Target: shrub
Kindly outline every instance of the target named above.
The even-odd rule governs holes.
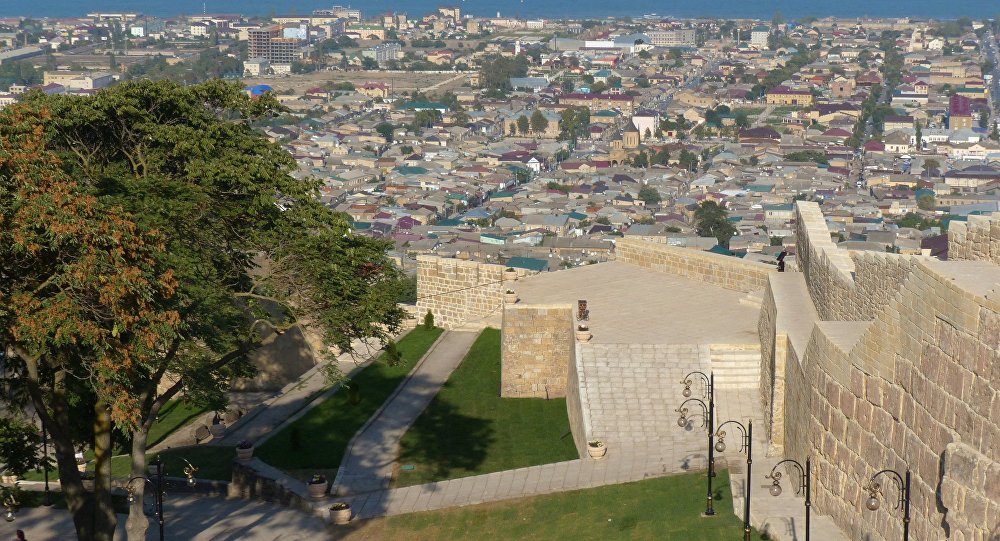
[[[423,321],[423,325],[426,330],[430,330],[434,328],[435,325],[433,313],[429,310],[428,310],[424,317]]]

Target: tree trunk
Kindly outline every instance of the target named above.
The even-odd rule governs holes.
[[[144,513],[143,502],[146,485],[145,479],[149,477],[147,473],[146,446],[148,431],[144,424],[132,433],[132,467],[130,477],[135,479],[128,484],[134,499],[129,507],[129,514],[126,524],[127,539],[133,541],[145,541],[149,522]]]
[[[100,400],[95,405],[95,417],[94,426],[95,442],[94,446],[95,456],[95,488],[93,496],[93,540],[98,541],[113,541],[117,518],[114,511],[111,495],[111,475],[112,435],[113,425],[109,406]]]

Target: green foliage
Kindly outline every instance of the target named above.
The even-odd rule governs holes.
[[[935,197],[930,194],[925,194],[918,197],[917,199],[918,209],[930,211],[935,209],[936,207]]]
[[[699,235],[703,237],[716,237],[720,246],[727,247],[730,239],[736,232],[735,227],[727,220],[728,212],[714,201],[706,200],[700,204],[694,215],[696,229]]]
[[[795,162],[813,162],[817,164],[827,164],[829,163],[828,159],[823,151],[811,150],[799,151],[787,154],[784,157],[786,161]]]
[[[920,230],[925,230],[934,227],[946,228],[944,223],[940,220],[923,217],[916,213],[910,212],[905,214],[902,218],[896,220],[895,224],[901,228],[912,228]]]
[[[375,126],[375,131],[377,132],[390,144],[393,140],[393,135],[395,128],[391,123],[386,122],[382,122]]]
[[[525,135],[529,133],[530,125],[530,121],[528,116],[523,114],[516,119],[516,124],[518,131],[521,135]]]
[[[541,112],[540,110],[536,109],[532,114],[530,118],[530,122],[531,130],[536,133],[541,133],[545,131],[548,127],[549,122]]]
[[[483,88],[505,92],[512,90],[510,83],[510,78],[524,77],[528,70],[528,64],[525,56],[505,57],[498,55],[492,55],[481,60],[480,67],[480,83]]]
[[[168,80],[189,85],[228,75],[243,76],[243,66],[241,61],[231,57],[215,48],[210,48],[200,52],[196,61],[173,64],[168,64],[166,57],[158,56],[139,64],[134,64],[127,69],[127,77],[133,79]]]
[[[0,459],[3,463],[5,473],[20,477],[30,470],[43,467],[44,461],[40,455],[41,439],[39,431],[35,425],[17,418],[4,416],[0,418]]]
[[[654,187],[646,185],[641,188],[638,194],[638,198],[642,200],[647,204],[656,204],[661,202],[662,198],[658,191]]]
[[[35,68],[32,61],[23,61],[6,62],[0,63],[0,87],[5,88],[13,84],[34,85],[43,83],[43,70]]]
[[[431,310],[428,310],[425,315],[423,319],[423,326],[424,330],[429,331],[433,329],[435,325],[434,316]]]

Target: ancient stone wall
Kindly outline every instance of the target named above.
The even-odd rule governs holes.
[[[505,266],[429,256],[418,256],[417,285],[417,312],[421,319],[429,309],[433,313],[436,325],[446,328],[453,328],[498,313],[503,303],[503,293],[506,288],[502,281]]]
[[[763,290],[767,282],[767,274],[777,271],[774,266],[698,250],[651,243],[627,238],[616,241],[616,259],[656,271],[690,278],[733,290],[749,292]]]
[[[817,203],[799,201],[796,206],[797,220],[797,265],[805,275],[811,297],[822,319],[852,321],[872,319],[881,311],[896,292],[915,262],[919,257],[873,252],[852,252],[840,249],[832,242],[825,219]]]
[[[569,304],[551,305],[529,305],[511,304],[504,307],[501,346],[501,384],[500,395],[504,397],[523,398],[528,397],[549,398],[566,396],[567,378],[569,367],[567,361],[572,362],[575,338],[574,331],[573,306]]]
[[[588,419],[581,403],[580,380],[580,368],[577,363],[581,355],[580,348],[585,346],[579,342],[575,342],[571,349],[571,355],[567,379],[566,403],[568,418],[575,446],[580,457],[584,458],[588,457],[587,442],[587,435],[590,431]]]
[[[973,260],[990,261],[1000,266],[1000,213],[995,213],[991,216],[968,216],[968,222],[952,221],[949,225],[948,239],[949,243],[949,260]]]
[[[828,232],[808,216],[800,202],[799,261],[820,319],[863,319],[859,321],[818,321],[809,326],[782,323],[783,313],[799,310],[790,296],[766,295],[760,328],[764,350],[776,356],[782,330],[788,333],[789,354],[785,359],[783,404],[772,398],[772,439],[782,433],[785,456],[799,459],[812,458],[816,473],[813,488],[814,505],[818,513],[831,515],[851,539],[889,540],[902,537],[902,516],[892,508],[898,493],[891,479],[881,478],[886,500],[877,513],[863,508],[867,494],[863,489],[875,472],[886,468],[912,472],[911,529],[913,539],[984,539],[1000,525],[1000,308],[1000,269],[985,254],[983,238],[957,241],[979,246],[970,261],[942,261],[864,254],[849,258],[827,245]],[[764,401],[778,386],[761,386]],[[869,307],[859,301],[858,291],[866,291]]]

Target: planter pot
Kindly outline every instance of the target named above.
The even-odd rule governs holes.
[[[503,281],[514,281],[516,280],[518,276],[517,271],[504,271],[503,274]]]
[[[5,474],[0,479],[3,484],[12,485],[18,482],[19,478],[17,475],[13,475]]]
[[[83,488],[87,491],[94,491],[95,487],[95,480],[93,479],[84,479],[82,481],[81,480]]]
[[[506,304],[513,304],[517,302],[517,294],[515,293],[505,293],[504,296],[504,300]]]
[[[588,445],[588,452],[591,458],[596,460],[600,460],[604,458],[607,450],[607,446],[594,447]]]
[[[224,435],[225,431],[225,425],[219,423],[217,424],[213,424],[209,425],[209,430],[213,438],[218,438]]]
[[[330,509],[330,518],[332,523],[338,525],[343,525],[348,523],[351,518],[352,512],[349,506],[343,509]]]
[[[581,342],[588,342],[592,337],[592,333],[588,330],[583,331],[582,330],[575,331],[576,339]]]
[[[77,464],[78,470],[79,472],[83,472],[87,470],[87,465],[86,463],[78,464],[80,463]]]
[[[251,447],[247,449],[236,448],[237,459],[241,461],[248,461],[252,458],[254,449],[255,448]]]
[[[321,499],[325,497],[326,493],[329,483],[325,481],[321,483],[313,483],[307,484],[308,493],[311,498],[316,499]]]

